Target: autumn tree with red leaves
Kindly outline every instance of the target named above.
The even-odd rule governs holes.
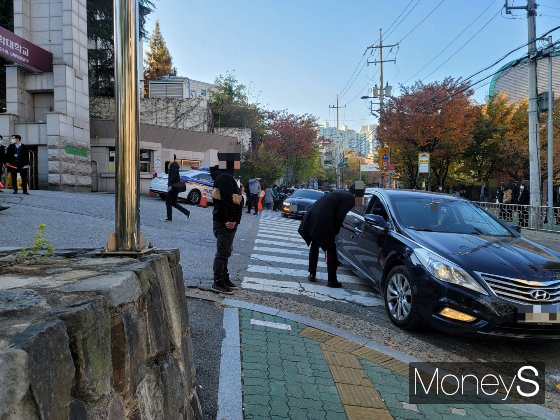
[[[472,132],[476,115],[476,108],[469,102],[473,92],[468,89],[468,83],[459,81],[447,77],[444,81],[427,84],[419,82],[410,87],[401,87],[402,96],[389,98],[381,113],[377,138],[391,148],[393,160],[402,178],[413,188],[417,188],[418,168],[418,152],[430,152],[430,175],[438,186],[444,187],[452,166],[460,162],[466,149],[472,143]]]

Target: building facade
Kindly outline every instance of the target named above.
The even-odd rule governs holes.
[[[185,77],[173,76],[166,76],[154,81],[150,80],[148,83],[149,87],[149,98],[168,98],[191,99],[199,98],[207,100],[211,99],[212,95],[216,92],[218,88],[215,84],[199,81]]]
[[[336,127],[331,127],[327,121],[323,125],[318,127],[318,136],[333,142],[338,143],[339,147],[345,150],[352,150],[362,156],[369,156],[373,151],[373,146],[375,142],[375,134],[376,126],[362,126],[359,131],[349,129],[347,125],[343,125],[342,128],[337,130]]]

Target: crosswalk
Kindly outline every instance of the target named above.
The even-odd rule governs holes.
[[[354,303],[366,306],[378,306],[383,304],[382,300],[375,294],[369,283],[353,274],[350,270],[340,267],[338,271],[338,279],[344,286],[339,289],[327,287],[327,271],[323,253],[321,253],[317,271],[317,280],[314,284],[307,281],[308,271],[308,248],[297,231],[300,221],[291,219],[282,218],[281,214],[269,211],[265,211],[260,215],[258,229],[246,275],[242,280],[241,288],[248,289],[303,296],[323,301],[334,301]]]

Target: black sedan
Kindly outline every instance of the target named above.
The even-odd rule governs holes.
[[[293,217],[302,218],[310,207],[320,198],[324,195],[324,192],[310,189],[298,189],[293,192],[293,194],[283,202],[281,208],[283,217]]]
[[[506,225],[484,210],[469,201],[445,195],[412,191],[375,189],[364,214],[348,213],[337,240],[339,255],[356,273],[372,281],[384,298],[386,311],[392,322],[403,329],[412,329],[423,323],[450,333],[476,333],[515,337],[560,338],[560,254],[521,237],[516,228]]]

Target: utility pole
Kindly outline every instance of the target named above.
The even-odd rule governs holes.
[[[378,89],[376,85],[372,91],[372,98],[379,98],[379,116],[381,115],[384,103],[384,96],[391,96],[391,88],[388,84],[384,88],[383,71],[383,63],[388,62],[396,62],[396,59],[388,60],[383,60],[383,48],[391,48],[399,45],[397,44],[383,45],[382,34],[382,30],[380,27],[379,32],[379,42],[377,46],[372,45],[367,49],[379,49],[379,61],[370,61],[368,60],[367,64],[380,64],[380,85]],[[381,187],[384,187],[383,183],[384,183],[383,177],[381,177]],[[380,145],[384,148],[384,143]]]
[[[337,159],[337,168],[339,163],[345,164],[343,163],[344,156],[344,151],[342,147],[342,162],[340,157],[340,150],[338,149],[341,145],[339,139],[339,108],[346,108],[346,105],[342,106],[343,107],[339,106],[339,94],[337,96],[336,106],[328,106],[332,109],[336,109],[336,129]],[[343,180],[343,172],[344,168],[341,165],[340,173],[337,177],[337,189]]]
[[[529,135],[530,193],[530,204],[532,208],[530,215],[531,224],[533,224],[537,213],[535,207],[541,205],[540,176],[539,140],[538,133],[538,116],[537,93],[537,83],[536,36],[536,10],[537,6],[535,0],[527,0],[527,6],[509,6],[509,0],[505,0],[505,6],[506,14],[511,14],[511,10],[522,9],[527,9],[528,29],[529,82],[529,114]]]

